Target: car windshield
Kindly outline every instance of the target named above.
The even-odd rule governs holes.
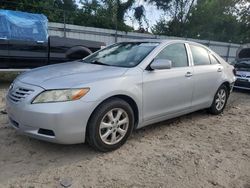
[[[237,70],[244,71],[250,71],[250,60],[241,60],[243,61],[239,61],[235,63],[235,67]]]
[[[155,48],[159,43],[147,42],[127,42],[125,43],[120,43],[112,45],[102,50],[91,55],[84,59],[83,60],[84,64],[85,63],[97,64],[110,66],[127,67],[133,67],[137,65]]]

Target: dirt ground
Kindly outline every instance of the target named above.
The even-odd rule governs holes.
[[[216,116],[212,116],[203,111],[196,112],[173,120],[164,122],[141,129],[134,132],[126,144],[118,150],[108,153],[99,153],[93,150],[87,144],[71,145],[60,145],[48,143],[17,134],[8,124],[7,115],[0,114],[0,187],[25,187],[29,188],[40,187],[56,187],[69,186],[74,188],[87,187],[109,187],[113,188],[130,187],[151,187],[188,188],[207,188],[211,187],[222,188],[250,188],[250,92],[237,91],[233,92],[223,115]],[[0,87],[0,110],[4,108],[4,99],[2,99],[5,94],[7,85]]]

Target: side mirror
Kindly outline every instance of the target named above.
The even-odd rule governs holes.
[[[167,59],[157,59],[153,60],[153,61],[150,66],[153,70],[169,69],[172,67],[172,61]]]

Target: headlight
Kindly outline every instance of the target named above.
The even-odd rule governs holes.
[[[72,101],[80,99],[82,97],[88,93],[89,89],[90,88],[85,88],[81,89],[69,89],[55,90],[51,90],[45,91],[40,94],[34,99],[32,103],[34,104],[37,103],[42,103],[57,102]]]

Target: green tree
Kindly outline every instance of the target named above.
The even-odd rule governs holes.
[[[186,35],[189,37],[220,41],[231,42],[239,42],[239,37],[242,30],[240,29],[239,16],[236,12],[235,8],[239,2],[238,0],[198,0],[196,7],[191,10],[191,14],[185,27],[186,31],[187,31]]]
[[[164,17],[161,18],[157,23],[157,25],[152,28],[152,32],[155,33],[163,34],[179,36],[184,36],[184,26],[186,23],[189,16],[190,10],[193,8],[195,0],[148,0],[150,4],[151,3],[154,4],[157,8],[163,10],[164,12]]]
[[[41,1],[31,0],[17,0],[9,1],[5,0],[0,2],[0,8],[5,9],[16,10],[28,12],[33,13],[41,13],[47,16],[50,22],[58,22],[63,23],[65,18],[66,23],[80,25],[96,27],[107,28],[112,29],[116,29],[128,31],[133,29],[124,23],[124,18],[126,13],[132,6],[135,0],[126,0],[128,1],[120,0],[79,0],[77,5],[75,0],[45,0]],[[80,4],[81,6],[77,6]]]
[[[146,22],[147,27],[146,31],[148,29],[149,25],[147,18],[146,20],[145,9],[143,5],[141,5],[134,8],[134,17],[137,21],[139,25],[139,31],[143,32],[146,30],[143,27],[143,20],[145,24]]]
[[[0,2],[0,8],[5,9],[23,11],[33,13],[38,13],[46,15],[48,17],[49,21],[56,22],[63,22],[64,20],[63,19],[64,15],[63,13],[65,9],[67,13],[68,11],[72,12],[76,11],[77,7],[75,0],[45,0],[41,1],[31,0],[14,0],[12,1],[4,1]],[[67,22],[73,23],[73,16],[72,18]]]
[[[162,34],[174,36],[186,37],[203,39],[220,41],[231,42],[249,42],[250,30],[249,25],[249,15],[250,13],[248,0],[198,0],[194,3],[195,2],[191,0],[183,1],[181,0],[180,3],[174,2],[171,0],[160,0],[158,1],[154,0],[150,0],[151,2],[155,2],[156,6],[160,8],[166,12],[168,12],[168,16],[162,17],[152,29],[154,34]],[[182,5],[182,3],[186,4],[188,5]]]
[[[238,20],[240,25],[240,30],[239,41],[242,43],[250,43],[250,5],[249,0],[243,0],[241,1],[240,1],[236,9],[237,13],[239,16]]]
[[[80,1],[82,8],[78,11],[78,15],[75,21],[76,24],[81,25],[96,27],[112,29],[116,29],[116,28],[120,30],[129,31],[133,29],[124,23],[124,18],[125,14],[128,10],[130,7],[131,0],[130,1],[122,2],[124,3],[113,0],[93,0],[91,1],[87,0],[84,0]],[[122,10],[118,15],[117,11]]]

